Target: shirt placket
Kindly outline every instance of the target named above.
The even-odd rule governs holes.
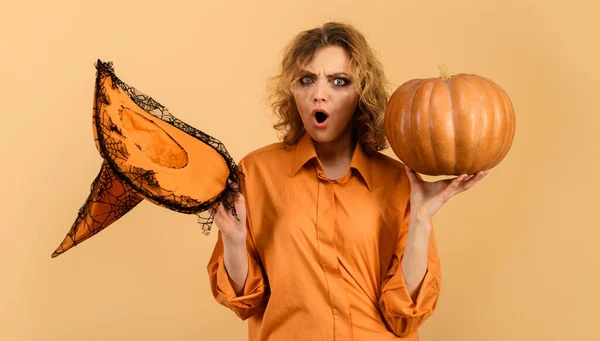
[[[337,251],[335,243],[336,220],[335,187],[338,183],[327,178],[322,170],[317,170],[318,180],[317,221],[317,241],[319,245],[319,254],[325,277],[333,316],[333,340],[342,341],[352,340],[352,335],[350,313],[350,307],[346,293],[344,280],[340,271]]]

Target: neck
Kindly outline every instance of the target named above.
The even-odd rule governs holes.
[[[325,143],[314,141],[316,153],[322,164],[342,164],[349,163],[353,154],[355,145],[355,141],[352,133],[352,129],[348,129],[336,139]]]

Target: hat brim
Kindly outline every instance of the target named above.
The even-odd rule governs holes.
[[[103,160],[101,169],[93,183],[90,193],[65,239],[53,254],[53,258],[101,231],[113,223],[145,199],[159,206],[182,213],[199,215],[221,203],[235,214],[235,209],[229,197],[239,191],[238,180],[239,172],[237,166],[220,141],[174,117],[166,108],[153,99],[121,81],[115,74],[111,63],[104,63],[98,59],[96,66],[97,70],[94,96],[93,119],[93,128],[95,144]],[[211,209],[209,216],[202,221],[204,233],[209,232],[213,214]]]

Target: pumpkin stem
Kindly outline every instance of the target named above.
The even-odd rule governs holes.
[[[440,71],[442,80],[446,81],[450,79],[451,78],[450,73],[448,69],[444,63],[442,63],[438,65],[438,67]]]

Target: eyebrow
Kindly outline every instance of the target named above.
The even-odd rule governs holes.
[[[350,75],[344,72],[336,72],[334,73],[329,74],[325,75],[328,77],[332,77],[343,76],[350,77]],[[303,74],[307,74],[313,76],[317,76],[316,74],[312,72],[305,69],[302,69],[301,72]]]

